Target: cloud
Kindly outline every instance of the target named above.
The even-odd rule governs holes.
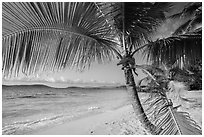
[[[55,82],[56,80],[52,77],[48,77],[44,80],[51,82]]]
[[[84,81],[80,79],[76,79],[72,81],[77,83],[78,82],[83,83]]]
[[[66,80],[63,76],[60,76],[59,80],[63,82],[67,81]]]
[[[89,81],[92,83],[97,83],[99,81],[92,79]]]

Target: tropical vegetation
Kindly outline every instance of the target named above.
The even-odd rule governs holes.
[[[163,66],[159,68],[146,65],[147,66],[141,66],[142,69],[143,67],[144,74],[145,72],[148,76],[140,80],[138,85],[139,85],[141,91],[146,92],[149,94],[147,99],[143,102],[143,107],[144,107],[148,117],[152,123],[156,126],[155,133],[161,135],[165,135],[172,134],[176,135],[178,134],[189,135],[202,134],[201,129],[196,123],[193,119],[190,118],[189,113],[180,111],[179,108],[180,107],[184,104],[180,104],[181,100],[183,99],[179,94],[174,92],[178,92],[180,91],[175,91],[174,85],[169,84],[175,79],[169,74],[173,72],[179,74],[180,72],[183,73],[183,70],[176,68],[169,70],[168,70],[166,66]],[[173,99],[171,95],[171,94],[174,94]],[[188,99],[185,100],[188,101]],[[174,105],[177,104],[177,106]]]
[[[202,60],[202,7],[202,3],[197,2],[195,3],[188,3],[181,12],[175,14],[170,16],[170,19],[178,20],[182,23],[181,24],[170,36],[166,38],[158,39],[155,41],[149,43],[152,43],[148,46],[147,50],[148,54],[148,59],[149,59],[155,64],[159,65],[164,64],[170,66],[177,66],[181,68],[187,68],[197,60]]]
[[[163,120],[155,122],[146,113],[140,101],[132,70],[136,67],[133,55],[147,46],[145,54],[149,55],[149,59],[155,64],[160,65],[161,63],[170,65],[175,64],[182,64],[187,65],[195,59],[200,58],[202,54],[200,49],[201,47],[201,28],[196,28],[192,27],[201,17],[201,4],[195,3],[189,6],[198,5],[197,8],[190,8],[193,12],[187,26],[192,26],[186,28],[185,33],[177,33],[169,38],[153,41],[151,36],[166,18],[165,14],[173,7],[171,3],[152,3],[148,2],[142,3],[131,3],[127,2],[106,3],[100,2],[96,3],[84,2],[11,2],[2,2],[2,9],[2,69],[4,78],[18,77],[20,75],[32,75],[44,71],[58,71],[67,68],[74,68],[82,70],[90,67],[91,63],[96,61],[100,63],[118,58],[120,59],[119,65],[123,65],[123,69],[127,88],[136,116],[148,132],[152,134],[199,134],[200,131],[187,116],[175,112],[173,106],[169,102],[165,94],[166,89],[162,86],[162,92],[157,92],[158,98],[154,97],[153,100],[155,101],[151,107],[157,106],[162,109],[158,112],[159,118],[163,117]],[[188,128],[183,130],[188,130],[193,127],[195,132],[184,132],[179,129],[179,123],[175,123],[175,118],[181,119],[187,121]],[[140,66],[147,74],[151,74],[145,66]],[[185,10],[176,16],[182,15],[189,10]],[[155,103],[161,100],[164,102],[161,104]],[[158,87],[161,88],[160,83],[156,82]],[[150,77],[155,81],[154,75]],[[162,125],[167,122],[164,127]],[[195,45],[199,48],[194,48]],[[179,47],[174,45],[180,45]],[[172,128],[169,128],[170,124]]]
[[[169,19],[178,20],[181,22],[180,26],[168,37],[166,38],[158,39],[155,41],[151,41],[145,52],[147,52],[148,59],[151,60],[154,65],[158,66],[164,64],[170,69],[172,69],[176,67],[178,67],[184,70],[183,74],[179,73],[174,73],[175,75],[176,80],[179,81],[186,82],[189,87],[190,90],[197,89],[197,90],[202,88],[202,3],[198,2],[194,2],[196,3],[188,3],[181,12],[174,14],[169,17]]]

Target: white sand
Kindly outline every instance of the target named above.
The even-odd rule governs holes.
[[[81,117],[80,119],[74,120],[73,121],[52,127],[51,128],[43,129],[33,134],[40,135],[132,135],[144,135],[148,134],[143,127],[139,124],[140,122],[135,118],[133,110],[131,105],[129,105],[118,109],[106,112],[99,114],[93,115],[86,117]],[[191,114],[190,115],[197,123],[198,125],[202,126],[202,109],[198,108],[194,108],[192,107],[188,108],[182,107],[181,109],[182,111],[186,111]]]
[[[119,109],[110,111],[95,115],[79,119],[57,126],[47,129],[43,129],[40,131],[33,134],[42,135],[88,135],[92,134],[99,135],[119,135],[124,134],[122,135],[129,134],[138,134],[142,135],[147,134],[136,119],[135,118],[131,105],[129,105]]]
[[[143,135],[147,134],[147,133],[139,123],[141,123],[135,118],[134,113],[131,105],[128,105],[121,108],[114,110],[98,114],[80,118],[63,124],[54,126],[55,127],[41,129],[40,131],[34,133],[34,134],[41,135],[131,135],[129,134]],[[196,104],[195,102],[190,103],[192,102],[179,101],[178,103],[177,97],[172,97],[176,95],[175,94],[174,92],[170,97],[174,98],[173,102],[175,103],[173,104],[178,104],[182,103],[182,107],[179,109],[182,111],[186,111],[191,114],[190,115],[198,124],[198,125],[202,126],[202,93],[201,91],[189,92],[183,89],[179,88],[177,95],[179,95],[184,98],[196,100]],[[198,107],[194,107],[194,105],[201,105]]]

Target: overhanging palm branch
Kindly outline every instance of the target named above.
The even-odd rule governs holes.
[[[197,59],[198,59],[202,58],[202,32],[201,27],[193,32],[190,32],[182,35],[172,36],[167,38],[161,39],[159,39],[149,44],[148,45],[145,51],[145,54],[147,51],[147,58],[155,64],[160,65],[158,64],[163,64],[172,66],[173,65],[181,67],[188,66]]]
[[[188,113],[179,111],[176,109],[180,106],[173,106],[173,103],[168,98],[166,95],[167,91],[168,93],[170,89],[169,87],[165,87],[162,83],[167,83],[170,81],[165,79],[168,79],[163,76],[164,79],[162,79],[158,80],[157,75],[154,75],[153,71],[150,71],[146,70],[148,76],[147,77],[148,79],[144,78],[143,80],[149,80],[150,83],[147,83],[145,91],[149,93],[149,96],[143,104],[145,109],[145,111],[150,121],[155,125],[156,129],[155,128],[155,133],[162,135],[193,135],[202,134],[201,128],[199,127],[193,119],[191,119]],[[151,69],[155,70],[154,68]],[[175,91],[170,91],[173,92]]]
[[[169,18],[175,18],[173,19],[184,18],[194,16],[196,10],[199,11],[197,10],[202,10],[201,7],[202,7],[202,3],[200,2],[190,2],[192,3],[188,3],[181,12],[171,15]]]
[[[146,51],[148,53],[148,57],[147,58],[151,60],[154,63],[158,65],[163,63],[164,64],[172,66],[179,66],[180,68],[187,67],[198,59],[202,59],[202,30],[201,26],[202,20],[202,3],[198,2],[195,3],[191,3],[187,4],[185,8],[179,13],[173,15],[169,17],[175,19],[187,19],[187,21],[177,28],[173,34],[167,38],[161,39],[159,39],[155,41],[150,43]]]
[[[165,20],[165,12],[167,12],[171,9],[172,5],[169,3],[152,3],[144,2],[146,3],[136,2],[132,2],[118,3],[120,2],[112,3],[99,3],[101,2],[97,3],[96,4],[104,15],[105,16],[106,16],[108,21],[117,31],[119,35],[119,38],[121,42],[125,41],[125,47],[126,45],[128,51],[131,53],[132,49],[137,50],[137,46],[140,46],[145,43],[150,39],[152,33],[155,32],[156,28]],[[123,37],[124,35],[124,39],[123,41]]]
[[[138,83],[139,87],[144,88],[149,91],[157,89],[158,84],[159,85],[165,87],[163,88],[168,88],[168,83],[171,81],[175,81],[182,82],[186,84],[188,84],[185,82],[190,82],[195,80],[194,75],[196,75],[192,72],[184,68],[185,69],[180,69],[179,67],[175,67],[171,66],[172,67],[167,67],[167,66],[163,64],[162,66],[144,65],[136,65],[136,68],[142,69],[143,73],[147,75],[148,76],[138,81]]]
[[[110,60],[120,55],[118,50],[114,32],[109,25],[105,18],[98,10],[94,3],[73,2],[69,3],[65,3],[59,2],[60,3],[40,2],[11,2],[13,3],[6,2],[2,2],[2,45],[3,73],[4,77],[17,76],[21,72],[27,75],[33,74],[39,71],[55,71],[60,70],[66,67],[73,67],[82,69],[86,66],[89,66],[91,62],[97,61],[102,63],[106,60]]]
[[[172,35],[184,34],[189,32],[192,31],[193,31],[199,27],[201,27],[202,19],[202,3],[198,2],[194,2],[196,3],[191,3],[187,4],[183,10],[179,13],[175,14],[171,16],[170,17],[170,18],[175,19],[187,19],[187,21],[183,23],[183,24],[178,27]]]
[[[174,36],[176,35],[183,34],[194,31],[196,29],[202,26],[202,13],[201,11],[197,11],[195,14],[195,16],[188,20],[178,27],[172,35]]]
[[[173,105],[171,101],[167,100],[167,99],[164,94],[158,93],[158,90],[157,92],[151,93],[149,94],[154,94],[149,97],[143,105],[148,107],[146,108],[146,112],[150,120],[156,127],[157,128],[155,132],[156,132],[160,135],[201,135],[202,133],[201,129],[196,123],[189,115],[190,114],[186,112],[182,112],[177,110],[177,106],[175,107],[173,107]],[[162,89],[161,88],[159,92],[161,92]],[[162,127],[162,131],[161,129]]]

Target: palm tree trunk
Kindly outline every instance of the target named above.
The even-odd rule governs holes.
[[[142,125],[147,131],[148,132],[152,134],[155,134],[154,129],[155,131],[155,126],[150,122],[145,113],[140,101],[136,87],[134,79],[132,72],[132,70],[128,68],[129,69],[124,69],[126,84],[127,89],[128,93],[130,96],[131,102],[135,113],[137,118],[138,118]]]

